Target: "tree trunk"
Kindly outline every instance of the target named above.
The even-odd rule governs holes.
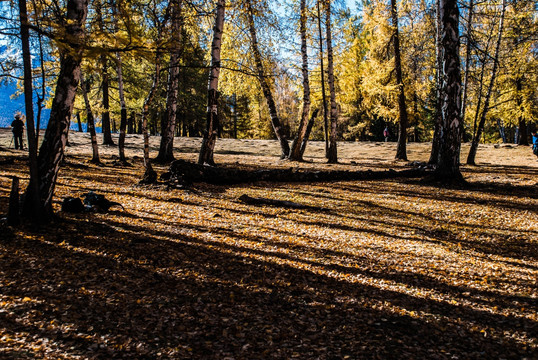
[[[54,98],[52,102],[49,121],[39,153],[38,162],[39,184],[39,191],[40,201],[43,206],[45,219],[50,219],[53,213],[52,202],[56,181],[63,156],[69,128],[72,110],[80,75],[80,64],[82,57],[83,49],[80,43],[84,35],[83,25],[86,18],[88,4],[86,0],[68,0],[65,31],[65,42],[61,48],[60,69]],[[35,202],[29,190],[33,185],[31,183],[27,189],[23,209],[24,214],[31,214],[32,207]]]
[[[310,136],[311,131],[313,127],[315,119],[316,118],[319,111],[320,110],[316,108],[312,113],[312,114],[308,123],[306,127],[305,135],[302,143],[300,151],[301,159],[303,158],[306,148],[306,145],[308,140]]]
[[[80,112],[77,112],[76,115],[77,123],[78,127],[78,131],[81,132],[83,132],[82,123],[81,121]]]
[[[33,105],[32,96],[33,90],[31,57],[29,37],[29,26],[27,10],[27,5],[25,0],[19,0],[20,30],[22,47],[23,67],[23,80],[26,118],[27,139],[28,143],[29,157],[30,183],[27,191],[31,193],[30,197],[33,201],[27,208],[26,216],[30,218],[35,223],[40,223],[43,211],[43,205],[40,200],[39,191],[39,178],[37,154],[37,149],[38,145],[34,121]],[[17,203],[18,201],[18,177],[17,179]],[[17,205],[17,219],[19,215],[19,208]],[[12,206],[10,203],[10,212]]]
[[[435,0],[436,30],[435,47],[436,57],[436,94],[434,126],[434,131],[432,141],[432,147],[430,157],[428,164],[432,165],[436,165],[439,157],[439,152],[441,128],[441,95],[440,91],[441,87],[441,76],[442,68],[440,48],[440,28],[441,24],[440,13],[440,0]]]
[[[480,140],[485,124],[487,113],[489,109],[489,105],[491,96],[495,82],[498,65],[498,61],[502,37],[505,13],[506,4],[506,0],[503,0],[501,14],[499,24],[499,29],[493,61],[493,66],[490,81],[484,102],[484,106],[475,136],[474,136],[467,159],[467,165],[474,165],[475,163],[476,154]]]
[[[120,112],[121,116],[120,125],[120,131],[118,143],[119,153],[119,161],[123,163],[127,163],[127,160],[125,156],[125,143],[127,123],[127,109],[125,99],[124,90],[124,86],[122,70],[122,63],[121,54],[117,52],[117,67],[118,81],[120,104],[121,108]]]
[[[216,17],[213,32],[213,36],[211,56],[211,66],[209,74],[207,108],[207,119],[206,130],[204,134],[199,156],[198,163],[202,164],[206,163],[214,166],[213,154],[217,136],[220,130],[219,126],[218,107],[218,84],[220,71],[221,61],[220,55],[223,32],[225,11],[225,0],[217,0]]]
[[[301,44],[302,64],[303,86],[303,106],[302,113],[296,137],[293,142],[289,156],[290,160],[298,161],[302,161],[302,156],[304,152],[303,145],[306,146],[307,139],[306,134],[308,123],[308,118],[310,111],[311,102],[310,101],[310,91],[308,67],[307,42],[306,32],[307,24],[306,0],[301,0],[300,5],[300,30]]]
[[[327,157],[328,163],[338,163],[337,152],[337,111],[336,96],[334,74],[332,39],[331,28],[331,0],[326,0],[326,37],[327,45],[328,67],[328,78],[330,97],[330,102],[331,106],[330,111],[330,128],[329,147]]]
[[[181,0],[173,0],[171,4],[173,44],[170,56],[170,64],[167,94],[166,113],[166,118],[165,125],[162,132],[159,152],[156,161],[163,163],[169,162],[174,160],[173,150],[173,146],[177,114],[177,101],[179,78],[179,71],[180,59],[182,51],[182,28],[183,24],[182,13],[182,4]]]
[[[321,79],[322,101],[323,110],[324,126],[325,152],[326,159],[328,158],[329,144],[328,121],[328,107],[326,99],[325,78],[324,62],[323,49],[323,42],[321,22],[320,0],[317,0],[317,9],[318,31],[318,35],[320,51],[320,69]]]
[[[396,160],[407,160],[406,144],[407,140],[407,134],[408,118],[404,88],[402,70],[400,48],[399,30],[398,21],[398,14],[396,0],[391,0],[391,9],[392,25],[394,29],[393,39],[394,43],[395,69],[396,79],[398,87],[398,96],[399,118],[399,127],[397,149],[395,157]]]
[[[463,181],[460,169],[461,127],[460,123],[461,97],[461,81],[459,51],[460,40],[459,39],[459,12],[457,0],[440,0],[440,18],[441,22],[440,41],[440,57],[442,61],[441,86],[441,125],[439,149],[439,154],[437,163],[436,176],[441,180],[446,182],[455,181]]]
[[[464,75],[462,95],[461,116],[462,132],[463,140],[465,143],[465,120],[467,101],[467,94],[469,78],[471,55],[472,22],[474,7],[474,0],[469,0],[469,12],[467,22],[467,31],[466,38],[467,42],[466,47],[465,66]]]
[[[529,144],[527,130],[527,125],[525,119],[522,115],[519,115],[518,120],[518,133],[517,144],[520,145],[528,146]],[[522,97],[521,93],[523,86],[523,79],[519,77],[516,81],[516,97],[517,107],[521,112],[522,101]]]
[[[103,53],[100,57],[102,77],[101,87],[102,93],[102,100],[103,112],[101,116],[102,131],[103,137],[103,145],[115,145],[111,135],[111,124],[109,108],[109,85],[108,62],[107,56]],[[97,4],[95,8],[99,29],[103,34],[105,31],[103,21],[103,16],[101,6],[103,4]]]
[[[95,127],[93,111],[92,112],[90,101],[89,103],[88,94],[89,82],[86,82],[82,73],[81,72],[80,78],[80,82],[81,86],[80,87],[82,92],[86,110],[87,127],[90,134],[91,139],[92,151],[92,158],[91,162],[98,164],[100,163],[100,159],[98,149],[97,139]]]
[[[252,6],[251,0],[247,0],[246,4],[247,6],[247,10],[249,30],[251,37],[251,45],[254,58],[258,74],[258,78],[269,109],[272,125],[276,136],[280,144],[282,153],[281,158],[285,158],[289,156],[290,149],[287,141],[283,133],[281,123],[277,113],[276,107],[269,83],[268,82],[266,77],[258,44],[254,18],[254,12]]]
[[[154,171],[151,165],[149,157],[149,143],[148,124],[149,110],[159,84],[160,74],[161,69],[160,62],[161,53],[160,53],[159,49],[162,31],[159,31],[159,37],[157,40],[157,48],[155,54],[155,67],[153,81],[152,86],[143,104],[142,119],[139,128],[142,132],[144,141],[143,154],[145,173],[143,177],[143,181],[151,177],[153,177]]]

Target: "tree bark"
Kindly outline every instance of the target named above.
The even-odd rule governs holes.
[[[337,123],[338,119],[336,97],[334,74],[332,39],[331,28],[331,0],[326,0],[326,39],[327,45],[328,67],[328,78],[330,97],[330,102],[331,106],[330,111],[330,128],[329,147],[327,157],[328,163],[338,163],[337,152]]]
[[[302,158],[307,140],[306,135],[308,123],[308,118],[310,111],[311,102],[310,101],[310,91],[308,65],[307,44],[306,30],[307,25],[306,0],[301,0],[300,5],[300,31],[301,45],[302,65],[303,87],[303,107],[300,121],[296,136],[292,144],[289,159],[295,161],[302,161]]]
[[[125,143],[127,123],[127,109],[125,99],[124,90],[124,86],[122,70],[122,61],[121,54],[117,52],[117,67],[118,81],[120,104],[121,108],[120,113],[120,132],[118,142],[119,157],[119,161],[125,164],[128,162],[125,155]]]
[[[162,132],[159,152],[155,160],[162,163],[170,162],[174,160],[173,150],[173,146],[177,114],[177,102],[179,79],[179,68],[182,49],[182,28],[183,24],[182,13],[182,0],[172,0],[171,7],[173,43],[170,58],[169,74],[167,94],[166,113],[166,120]]]
[[[529,145],[527,129],[527,125],[525,119],[522,115],[519,115],[518,120],[518,136],[517,143],[518,145],[527,146]],[[523,88],[523,79],[519,77],[516,81],[516,99],[518,110],[521,110],[522,102],[522,97],[521,92]]]
[[[469,12],[467,22],[467,26],[466,41],[467,39],[466,48],[465,65],[463,85],[462,96],[461,115],[462,131],[463,141],[465,141],[465,119],[467,103],[467,94],[469,78],[470,67],[471,57],[471,53],[472,23],[474,7],[474,0],[469,0]]]
[[[391,9],[392,25],[394,29],[393,39],[395,63],[395,71],[398,88],[399,125],[397,149],[395,157],[396,160],[407,160],[406,144],[407,140],[407,136],[408,116],[406,106],[406,101],[403,81],[400,46],[398,15],[396,0],[391,0]]]
[[[328,158],[329,144],[328,119],[328,107],[326,99],[325,78],[324,62],[323,49],[323,40],[321,22],[320,0],[317,0],[317,9],[318,31],[318,35],[320,51],[320,69],[321,79],[322,101],[323,110],[324,126],[325,152],[326,159]]]
[[[80,112],[77,112],[76,115],[77,123],[78,127],[78,131],[81,132],[83,132],[82,123],[81,121]]]
[[[440,18],[441,22],[440,41],[440,57],[442,61],[441,86],[441,125],[439,149],[439,153],[436,170],[436,176],[441,180],[447,182],[458,181],[463,181],[460,169],[461,127],[460,123],[461,97],[461,81],[459,51],[460,44],[459,35],[459,12],[457,0],[440,0]]]
[[[268,106],[272,125],[276,136],[280,144],[282,153],[281,158],[285,158],[289,156],[290,149],[288,142],[283,133],[281,123],[277,113],[276,106],[264,69],[261,55],[258,44],[254,18],[254,10],[253,10],[251,0],[246,1],[247,8],[248,24],[251,37],[251,45],[254,58],[258,74],[260,85]]]
[[[80,78],[80,82],[81,86],[80,87],[82,92],[86,110],[86,115],[88,130],[90,134],[92,150],[92,158],[91,162],[98,164],[100,163],[100,159],[98,149],[97,139],[94,120],[94,117],[90,102],[89,103],[88,94],[89,82],[86,82],[82,73],[81,72]]]
[[[484,106],[475,136],[474,136],[467,159],[467,164],[474,165],[475,163],[476,154],[480,140],[485,124],[487,113],[489,109],[489,105],[491,96],[495,82],[498,65],[498,61],[503,30],[505,13],[506,4],[506,0],[503,0],[501,14],[499,22],[498,38],[497,39],[494,57],[493,60],[493,66],[490,81],[484,102]]]
[[[206,163],[211,165],[215,164],[213,156],[216,139],[220,130],[219,126],[218,103],[218,85],[221,63],[221,59],[220,55],[224,23],[225,9],[225,0],[217,0],[215,23],[213,31],[213,36],[211,58],[211,66],[209,74],[207,108],[207,123],[200,151],[198,162],[200,164]]]
[[[306,145],[308,140],[310,136],[311,131],[313,127],[315,119],[316,118],[319,111],[320,110],[316,108],[312,113],[309,121],[306,127],[305,135],[303,141],[301,145],[300,154],[301,152],[301,158],[303,157],[306,149]]]
[[[43,205],[40,200],[39,191],[39,178],[37,154],[38,139],[36,135],[36,130],[34,120],[32,92],[33,94],[31,57],[29,37],[29,26],[26,0],[19,0],[20,30],[22,47],[23,67],[23,79],[26,119],[26,125],[29,155],[29,160],[30,182],[28,188],[33,203],[27,205],[26,214],[34,223],[39,223],[41,219],[43,211]],[[13,178],[14,184],[16,179],[17,191],[17,220],[19,215],[18,196],[19,191],[18,186],[18,178]],[[10,212],[12,212],[12,204],[10,204]]]
[[[441,61],[440,44],[440,28],[441,24],[440,13],[440,0],[435,0],[436,30],[435,44],[436,60],[436,96],[434,126],[434,130],[432,140],[432,147],[430,157],[428,164],[432,165],[436,165],[439,157],[440,136],[441,130],[441,95],[440,91],[441,87],[441,69],[442,65]]]
[[[67,7],[65,34],[65,41],[61,49],[60,71],[57,82],[55,94],[51,107],[50,118],[38,156],[39,190],[40,200],[44,210],[44,220],[49,220],[53,215],[52,202],[56,181],[63,156],[68,133],[73,105],[80,76],[80,66],[83,50],[81,43],[84,36],[83,24],[86,18],[88,5],[87,0],[68,0]],[[31,208],[35,202],[27,188],[23,209],[24,214],[31,213]],[[34,185],[30,184],[29,188]]]
[[[102,82],[101,80],[102,100],[102,105],[104,110],[101,117],[102,123],[103,145],[115,145],[111,135],[111,124],[109,108],[109,85],[108,62],[107,56],[104,53],[100,55]],[[103,34],[105,30],[103,22],[103,16],[101,6],[101,4],[97,4],[95,8],[99,29]]]

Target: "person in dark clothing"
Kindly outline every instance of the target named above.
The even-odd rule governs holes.
[[[14,140],[15,145],[15,149],[24,149],[23,143],[23,139],[24,123],[21,118],[21,114],[17,114],[15,115],[15,119],[11,124]]]
[[[385,137],[385,142],[388,142],[390,137],[390,134],[388,126],[384,129],[383,133],[384,139]]]

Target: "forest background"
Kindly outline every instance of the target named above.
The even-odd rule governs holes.
[[[92,1],[85,27],[87,48],[81,69],[86,79],[89,102],[99,129],[104,115],[110,118],[112,131],[119,131],[121,108],[118,67],[120,57],[125,107],[128,113],[128,133],[141,132],[140,122],[144,100],[153,81],[156,51],[163,67],[148,121],[150,134],[160,134],[166,119],[167,78],[172,48],[179,49],[176,136],[201,136],[205,128],[207,84],[214,4],[210,2],[191,2],[183,7],[179,35],[173,37],[167,2],[134,1],[120,2]],[[536,1],[507,1],[504,30],[499,34],[499,19],[503,11],[500,1],[463,1],[460,6],[462,76],[466,82],[463,97],[465,131],[464,142],[473,139],[482,113],[487,113],[482,140],[527,143],[538,118],[537,15]],[[344,140],[381,140],[386,125],[391,131],[393,141],[398,137],[398,87],[395,75],[393,40],[394,24],[387,1],[356,2],[351,11],[347,3],[336,3],[332,6],[335,88],[338,107],[338,138]],[[228,3],[222,47],[219,111],[220,137],[269,139],[275,137],[252,55],[243,2]],[[434,1],[402,1],[397,6],[402,70],[408,116],[407,139],[414,141],[431,141],[434,132],[436,95],[436,14]],[[291,139],[296,134],[301,116],[303,85],[301,77],[301,51],[298,33],[300,11],[298,2],[284,3],[270,2],[254,2],[255,22],[266,75],[270,80],[284,135]],[[58,71],[59,55],[55,38],[44,36],[59,31],[58,15],[52,3],[29,2],[31,20],[41,31],[31,32],[35,88],[34,97],[45,110],[50,104]],[[22,62],[18,37],[18,11],[16,5],[6,1],[1,3],[2,66],[1,81],[5,84],[19,84],[14,96],[22,94],[21,70]],[[326,17],[316,11],[316,2],[306,2],[308,52],[312,108],[323,108],[320,61],[326,54],[320,46],[326,39]],[[87,107],[80,93],[75,100],[74,118],[86,123]],[[312,130],[311,139],[323,140],[326,136],[321,110]],[[493,88],[488,87],[495,61],[499,64]],[[498,59],[494,59],[495,43],[500,34],[501,44]],[[2,112],[4,126],[8,126],[12,114]],[[492,99],[484,110],[484,100],[489,91]],[[10,102],[4,92],[2,103]]]

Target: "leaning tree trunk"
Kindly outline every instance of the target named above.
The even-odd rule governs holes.
[[[485,124],[487,113],[489,109],[489,104],[491,96],[495,82],[498,65],[498,61],[503,30],[505,12],[506,4],[506,0],[503,0],[501,13],[499,25],[499,29],[493,61],[493,66],[490,81],[484,102],[484,106],[478,126],[477,130],[472,142],[467,159],[467,164],[474,165],[475,163],[476,154],[480,140]]]
[[[253,10],[251,0],[247,0],[246,4],[247,6],[247,10],[249,30],[251,37],[251,45],[254,58],[258,74],[258,78],[269,109],[272,125],[276,136],[280,144],[282,153],[281,157],[284,158],[288,157],[290,150],[288,142],[284,136],[281,123],[277,113],[276,106],[270,87],[266,77],[258,44],[254,18],[254,10]]]
[[[460,121],[461,99],[461,81],[459,51],[460,42],[459,37],[459,12],[457,0],[440,0],[440,56],[443,65],[441,75],[441,125],[439,149],[439,153],[436,170],[436,177],[445,182],[458,181],[463,181],[460,169],[461,129]]]
[[[91,139],[92,151],[92,158],[91,162],[94,163],[99,164],[100,162],[95,125],[93,112],[91,108],[91,105],[89,101],[88,94],[89,82],[86,82],[82,73],[81,72],[80,78],[80,82],[81,86],[80,87],[82,92],[86,110],[86,115],[88,130],[90,134]]]
[[[391,0],[391,10],[392,24],[394,28],[393,40],[394,44],[395,71],[398,88],[399,125],[399,131],[397,147],[395,158],[397,160],[407,160],[406,144],[407,138],[408,114],[407,115],[406,103],[403,80],[400,47],[398,20],[398,16],[396,0]]]
[[[27,10],[27,5],[25,0],[19,0],[20,30],[21,35],[24,78],[23,82],[24,88],[25,107],[27,124],[26,123],[28,144],[29,156],[30,183],[28,187],[28,191],[34,204],[28,204],[26,215],[35,223],[40,222],[43,209],[39,194],[39,179],[37,155],[37,139],[34,121],[33,105],[32,96],[33,91],[31,57],[29,37],[29,26]],[[15,216],[18,218],[19,209],[12,210],[10,205],[10,211],[16,212]],[[18,188],[16,201],[18,207]]]
[[[170,64],[167,94],[166,113],[166,120],[163,127],[159,152],[157,156],[156,161],[163,163],[169,162],[174,160],[173,149],[173,144],[174,140],[177,115],[177,100],[179,80],[179,71],[180,59],[182,51],[182,4],[181,0],[174,0],[171,4],[173,41],[172,50],[170,56]]]
[[[44,210],[42,219],[49,220],[53,215],[52,202],[56,181],[64,152],[71,118],[72,110],[80,75],[80,67],[83,51],[81,44],[84,34],[83,25],[86,19],[88,4],[86,0],[68,0],[67,7],[65,34],[65,42],[61,46],[60,67],[54,98],[52,102],[49,121],[39,153],[38,160],[39,186],[39,197]],[[34,185],[30,184],[27,189],[23,209],[24,214],[31,214],[32,207],[35,202],[30,189]]]
[[[308,123],[308,118],[311,104],[310,99],[310,90],[308,68],[307,41],[306,31],[307,23],[306,0],[301,0],[300,5],[300,30],[301,44],[302,64],[303,86],[303,108],[300,123],[297,131],[297,135],[293,141],[289,157],[291,160],[298,161],[302,161],[303,155],[307,140],[306,135]]]
[[[215,23],[213,31],[213,36],[211,58],[211,66],[209,74],[208,89],[207,112],[207,125],[199,155],[198,163],[202,164],[206,163],[214,165],[213,153],[219,130],[218,107],[218,85],[221,62],[220,56],[223,30],[224,25],[225,5],[225,0],[218,0],[217,5]]]
[[[330,113],[330,130],[329,147],[327,155],[328,163],[338,163],[337,152],[337,111],[336,96],[334,74],[332,39],[331,28],[331,5],[330,0],[326,0],[326,37],[327,45],[328,67],[328,79],[330,95],[330,102],[331,106]]]
[[[436,10],[435,8],[436,26],[435,44],[436,66],[436,100],[435,104],[434,127],[432,142],[432,147],[428,163],[431,165],[436,165],[439,157],[439,152],[441,128],[441,95],[440,91],[441,87],[441,69],[442,65],[441,61],[440,44],[440,0],[436,0],[435,2]]]

